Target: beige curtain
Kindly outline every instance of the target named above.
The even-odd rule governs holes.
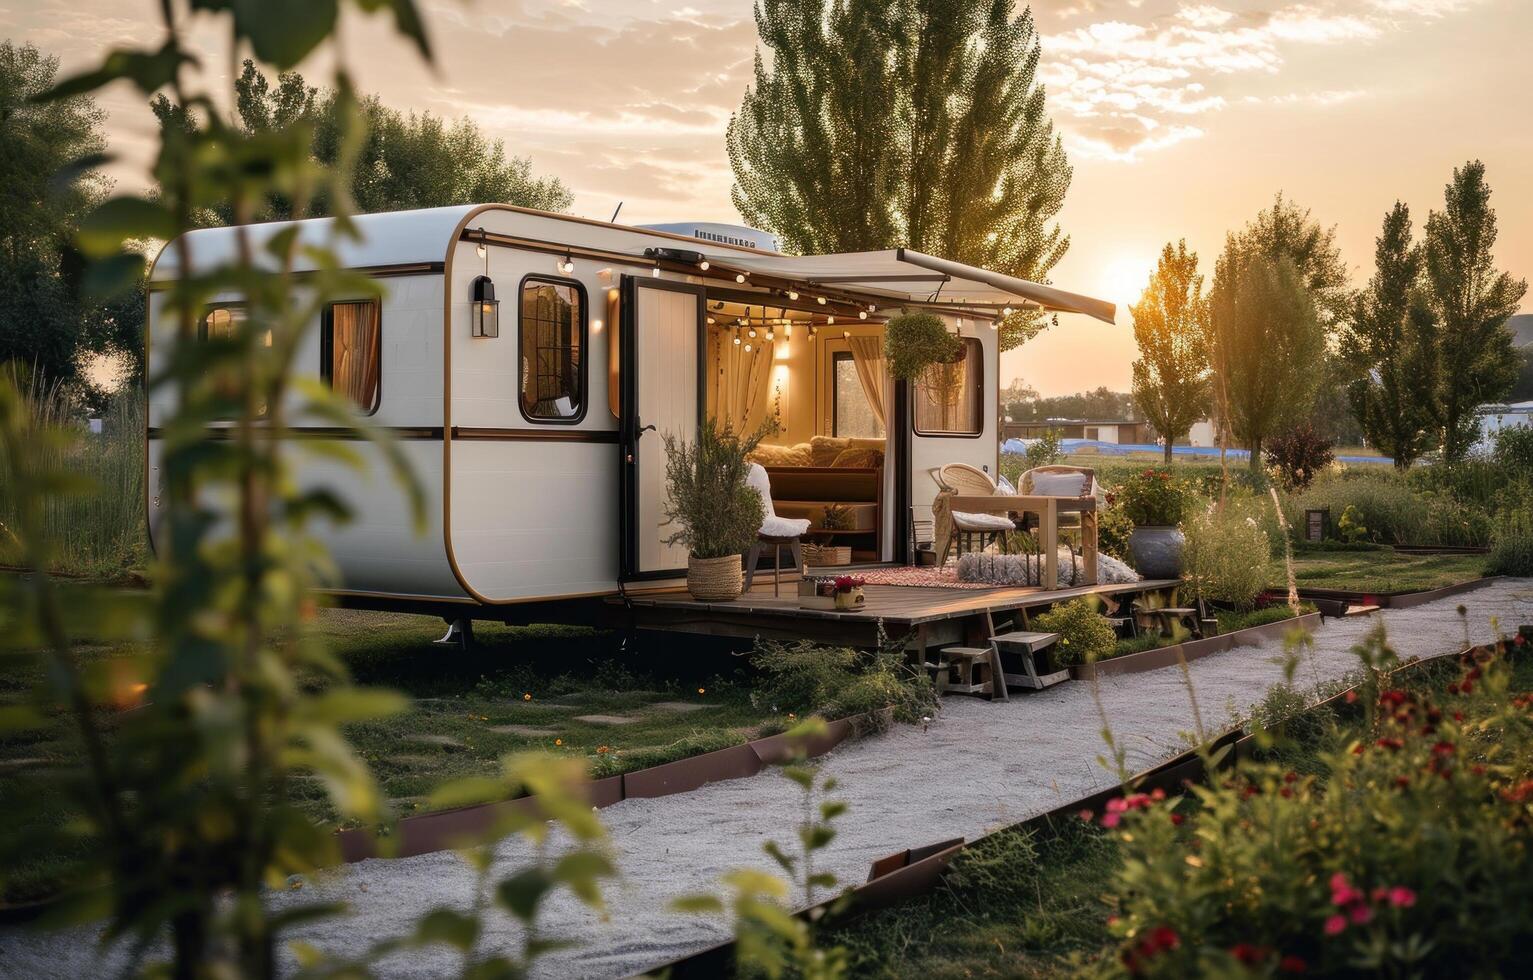
[[[916,429],[924,432],[970,434],[981,430],[978,405],[979,387],[976,372],[981,368],[978,344],[965,341],[969,345],[964,359],[950,364],[933,364],[926,368],[915,384],[914,412]]]
[[[743,330],[738,331],[742,344],[732,343],[737,331],[730,329],[710,331],[712,371],[712,411],[720,420],[729,422],[737,433],[751,433],[775,413],[774,395],[770,390],[774,343],[765,340],[764,332],[758,330],[757,338],[749,338]],[[751,351],[744,349],[749,343]]]
[[[875,336],[854,336],[847,339],[860,383],[870,408],[882,431],[887,432],[885,405],[885,363],[882,340]]]
[[[363,412],[370,412],[376,409],[380,392],[381,348],[381,328],[379,304],[374,301],[335,303],[331,309],[331,376],[333,389],[349,396]]]

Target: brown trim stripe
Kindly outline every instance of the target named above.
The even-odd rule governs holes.
[[[452,427],[451,438],[478,441],[523,442],[566,442],[616,445],[620,440],[617,430],[532,428]],[[288,438],[355,440],[365,438],[356,430],[342,427],[294,426],[285,431]],[[407,441],[440,441],[443,437],[443,427],[377,427],[397,439]],[[231,437],[232,427],[217,426],[206,428],[207,437],[214,439],[227,439]],[[150,427],[147,434],[149,439],[164,438],[163,427]]]

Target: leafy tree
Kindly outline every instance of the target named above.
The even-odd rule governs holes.
[[[96,167],[104,158],[105,142],[99,131],[105,114],[84,94],[49,103],[34,100],[54,84],[59,61],[29,44],[18,46],[8,41],[0,43],[0,363],[13,361],[43,384],[63,384],[94,402],[101,396],[82,374],[83,363],[92,353],[125,356],[130,373],[136,374],[141,356],[142,295],[105,303],[83,292],[90,285],[70,239],[82,216],[103,200],[110,186]]]
[[[1340,353],[1353,376],[1347,392],[1352,409],[1370,443],[1393,458],[1395,467],[1404,471],[1427,449],[1431,440],[1430,391],[1432,340],[1422,332],[1420,318],[1412,315],[1412,294],[1417,288],[1422,263],[1421,250],[1413,245],[1409,208],[1399,201],[1385,217],[1380,235],[1376,241],[1375,271],[1366,288],[1354,296],[1352,313],[1341,332]]]
[[[356,154],[355,162],[346,161],[351,177],[348,186],[353,211],[370,213],[471,203],[495,202],[553,211],[567,210],[573,199],[570,191],[559,179],[534,177],[529,159],[507,155],[503,141],[488,139],[471,119],[462,118],[450,123],[429,113],[402,113],[383,104],[375,95],[346,102],[337,91],[310,86],[300,73],[290,71],[278,73],[275,84],[249,59],[235,84],[235,106],[241,132],[246,136],[283,131],[299,122],[313,128],[309,151],[314,161],[329,166],[341,165],[343,151]],[[162,127],[186,127],[186,109],[161,93],[150,104]],[[293,216],[292,203],[280,192],[272,192],[255,217],[260,220],[279,220]],[[359,112],[366,132],[360,145],[347,148],[344,139],[349,123],[344,112]],[[206,224],[227,224],[233,220],[227,203],[218,201],[202,218]],[[336,207],[326,194],[311,202],[310,214],[329,214]]]
[[[1221,416],[1228,420],[1231,434],[1251,451],[1250,467],[1259,469],[1263,439],[1301,420],[1311,408],[1325,353],[1325,338],[1314,296],[1294,260],[1288,254],[1277,257],[1244,249],[1240,240],[1232,235],[1216,265],[1215,284],[1211,294],[1210,339],[1211,361],[1219,388]]]
[[[1203,292],[1203,277],[1197,272],[1198,256],[1187,249],[1185,240],[1164,247],[1156,270],[1138,304],[1131,307],[1135,337],[1141,356],[1133,364],[1133,395],[1144,416],[1164,439],[1165,462],[1172,463],[1174,439],[1187,433],[1192,425],[1207,414],[1210,393],[1207,345],[1208,307]]]
[[[1131,393],[1112,391],[1104,385],[1094,389],[1074,394],[1039,398],[1035,394],[1019,403],[1010,404],[1009,411],[1014,421],[1043,421],[1054,419],[1128,420],[1136,417],[1136,403]]]
[[[1494,268],[1493,250],[1497,236],[1495,211],[1489,205],[1490,194],[1483,163],[1474,160],[1455,170],[1445,190],[1445,208],[1428,215],[1422,247],[1422,284],[1419,313],[1432,338],[1434,358],[1429,402],[1432,421],[1446,461],[1461,461],[1476,440],[1480,405],[1502,399],[1516,383],[1521,363],[1506,325],[1525,295],[1528,284]]]
[[[1315,300],[1317,316],[1328,329],[1350,314],[1349,274],[1335,241],[1335,230],[1321,227],[1308,210],[1300,207],[1279,192],[1271,208],[1263,211],[1237,235],[1238,246],[1247,253],[1258,253],[1275,260],[1285,256],[1291,260],[1301,283],[1311,292]]]
[[[727,147],[736,182],[731,197],[745,221],[777,233],[787,250],[806,253],[868,250],[904,246],[1044,283],[1070,244],[1055,222],[1073,174],[1046,110],[1045,90],[1035,80],[1040,51],[1030,9],[1013,16],[1011,0],[760,0],[754,9],[761,42],[772,53],[770,67],[758,51],[753,83],[727,128]],[[1002,323],[1002,350],[1014,348],[1039,331],[1046,321],[1036,312],[1018,311]]]

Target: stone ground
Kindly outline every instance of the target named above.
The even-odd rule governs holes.
[[[1089,683],[1071,683],[997,703],[953,696],[929,729],[906,726],[840,747],[823,760],[851,809],[838,823],[838,837],[816,862],[850,884],[864,880],[872,860],[901,849],[956,836],[971,837],[1055,807],[1115,781],[1096,761],[1103,750],[1100,718]],[[719,888],[722,873],[746,865],[771,869],[760,845],[774,839],[788,844],[800,815],[801,797],[782,776],[768,772],[748,779],[713,784],[692,793],[659,799],[626,801],[602,812],[622,878],[608,887],[606,914],[593,913],[564,895],[548,902],[540,926],[544,938],[573,939],[578,945],[541,960],[538,977],[617,977],[639,972],[728,938],[724,922],[669,911],[671,898]],[[301,890],[272,896],[276,908],[320,900],[347,902],[348,914],[295,928],[287,935],[340,954],[359,954],[376,940],[407,933],[421,914],[438,905],[469,906],[475,875],[453,854],[433,854],[397,861],[373,860],[318,875]],[[1300,685],[1340,678],[1356,668],[1351,648],[1382,617],[1401,657],[1451,654],[1462,645],[1465,629],[1455,607],[1465,605],[1471,637],[1477,642],[1494,638],[1493,619],[1506,631],[1533,620],[1533,580],[1510,580],[1415,608],[1326,621],[1315,633],[1313,653],[1297,673]],[[1100,702],[1133,770],[1141,770],[1181,750],[1194,723],[1192,698],[1179,668],[1103,679]],[[1189,667],[1203,722],[1212,730],[1245,713],[1282,675],[1282,643],[1274,641],[1201,659]],[[95,928],[43,934],[9,929],[0,933],[0,975],[47,977],[100,975],[122,964],[123,949],[98,949]],[[458,959],[435,950],[395,955],[381,965],[386,977],[434,977],[457,972]],[[518,949],[519,929],[504,916],[488,922],[481,949]],[[496,846],[496,875],[509,875],[532,858],[527,844],[509,839]]]

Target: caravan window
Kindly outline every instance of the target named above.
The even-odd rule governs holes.
[[[964,356],[952,364],[935,364],[928,367],[913,385],[914,428],[918,435],[977,436],[983,432],[983,347],[978,339],[964,338]]]
[[[520,399],[523,416],[532,421],[578,422],[584,413],[585,382],[586,304],[584,289],[577,281],[529,277],[522,281],[520,300]]]
[[[201,342],[212,340],[235,340],[248,318],[248,311],[241,302],[206,307],[197,325],[197,340]],[[213,377],[216,393],[223,398],[236,401],[241,395],[241,386],[239,378],[230,373],[236,369],[226,364]],[[263,337],[266,348],[272,346],[272,333],[268,329]],[[266,412],[264,404],[258,408],[258,415],[264,416]]]
[[[377,411],[381,397],[381,309],[377,299],[331,303],[327,308],[321,333],[321,375],[331,388],[347,395],[363,414],[371,415]]]

